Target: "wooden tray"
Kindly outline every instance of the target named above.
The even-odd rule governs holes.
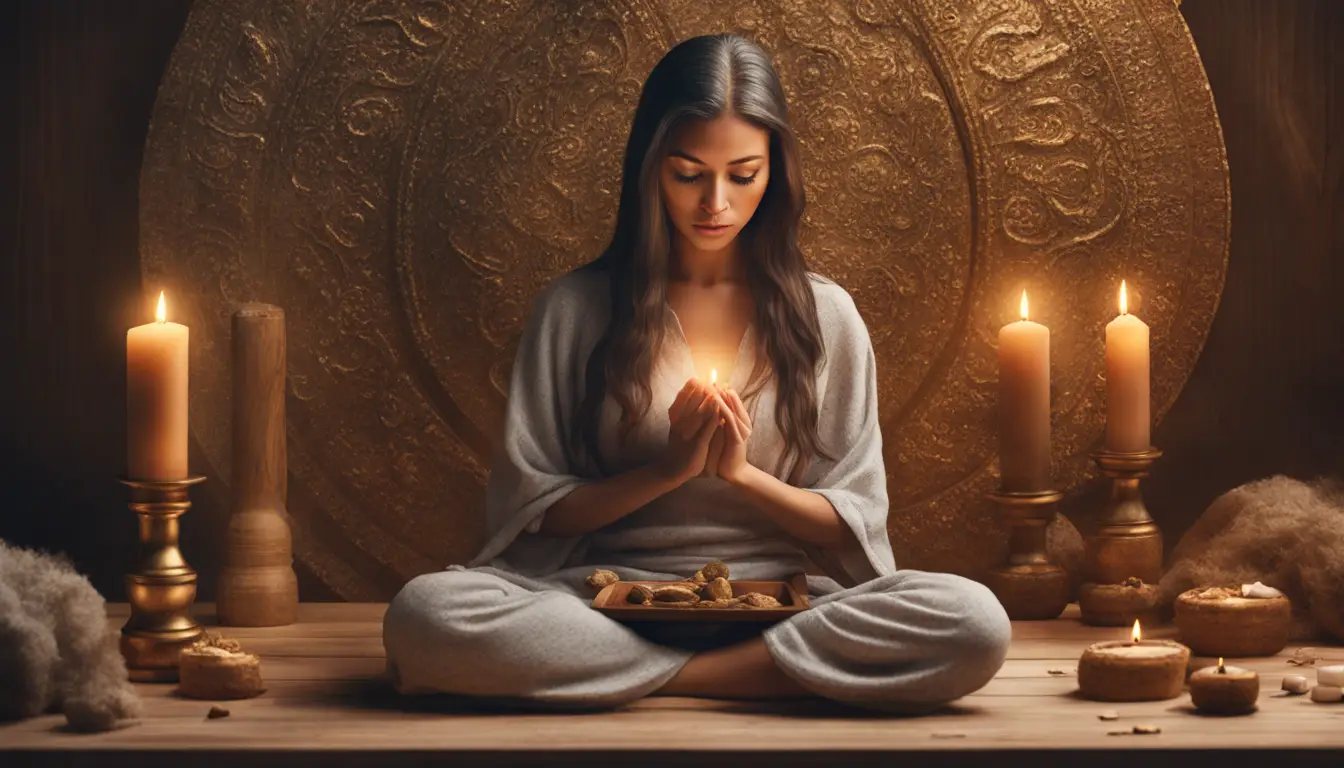
[[[670,622],[707,623],[778,622],[810,608],[805,575],[799,574],[786,581],[747,581],[729,580],[735,595],[756,592],[776,598],[781,604],[780,608],[734,609],[703,609],[637,605],[627,602],[627,596],[635,584],[644,584],[652,587],[684,583],[667,581],[620,581],[603,588],[592,601],[592,607],[618,621],[629,622],[661,621]]]

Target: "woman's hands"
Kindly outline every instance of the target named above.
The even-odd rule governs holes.
[[[700,474],[705,470],[711,442],[720,426],[719,422],[730,415],[730,407],[717,389],[692,378],[688,380],[669,408],[669,434],[667,446],[655,464],[659,474],[680,484]]]
[[[716,468],[718,476],[731,483],[738,484],[749,466],[746,458],[746,445],[752,431],[750,418],[746,408],[735,390],[724,390],[720,388],[718,392],[727,405],[729,413],[718,431],[722,436],[722,446]]]

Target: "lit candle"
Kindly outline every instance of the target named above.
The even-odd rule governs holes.
[[[1119,316],[1106,326],[1107,415],[1106,450],[1117,452],[1142,452],[1150,449],[1150,372],[1149,327],[1138,318],[1128,313],[1126,284],[1122,281],[1119,294]]]
[[[136,480],[179,480],[187,477],[188,415],[188,327],[166,321],[165,297],[161,292],[158,302],[155,322],[128,329],[126,342],[127,368],[127,476]]]
[[[1027,295],[1024,290],[1020,304],[1021,320],[1001,327],[998,341],[1000,431],[999,444],[1002,489],[1011,492],[1028,492],[1048,490],[1050,486],[1050,414],[1049,329],[1029,320]]]
[[[1102,701],[1155,701],[1175,698],[1182,692],[1190,650],[1179,643],[1163,640],[1142,640],[1140,622],[1135,620],[1131,640],[1096,643],[1086,649],[1079,661],[1078,676],[1080,693],[1086,698]]]
[[[1258,674],[1250,669],[1224,666],[1224,660],[1220,656],[1217,667],[1206,667],[1196,671],[1190,677],[1189,683],[1192,702],[1198,710],[1218,714],[1246,714],[1255,710],[1260,686]]]

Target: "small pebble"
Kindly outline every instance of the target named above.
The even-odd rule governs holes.
[[[1160,734],[1161,730],[1159,726],[1147,724],[1138,724],[1133,727],[1133,733],[1138,734]]]
[[[1119,713],[1115,710],[1107,710],[1098,715],[1099,719],[1103,721],[1114,721],[1119,719]]]
[[[1281,591],[1257,581],[1253,584],[1247,585],[1242,585],[1241,589],[1243,597],[1252,598],[1273,598],[1285,596]]]
[[[218,706],[212,706],[207,715],[208,719],[215,719],[227,717],[231,714],[228,709]]]
[[[1298,675],[1291,675],[1283,677],[1281,688],[1283,690],[1293,694],[1303,694],[1308,693],[1311,687],[1308,681],[1305,677]]]
[[[1344,665],[1332,665],[1318,668],[1317,673],[1317,684],[1322,685],[1344,687]]]
[[[1344,695],[1344,691],[1339,686],[1327,685],[1317,685],[1311,691],[1311,701],[1319,703],[1331,703],[1340,702]]]

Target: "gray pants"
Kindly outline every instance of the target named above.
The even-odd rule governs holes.
[[[650,695],[672,678],[695,652],[674,642],[658,642],[592,609],[587,600],[566,591],[528,588],[485,569],[442,571],[417,577],[407,584],[390,604],[384,620],[384,644],[393,681],[402,693],[451,693],[556,706],[616,706]],[[981,584],[957,576],[906,570],[812,599],[812,608],[760,632],[778,668],[821,697],[874,709],[914,712],[957,699],[984,686],[1003,665],[1011,636],[1011,623],[993,594]]]

